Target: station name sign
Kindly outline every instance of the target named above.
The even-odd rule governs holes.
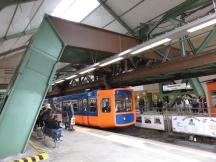
[[[163,85],[163,91],[169,91],[182,90],[187,88],[187,87],[186,83],[182,83],[178,84],[174,84],[168,85]]]

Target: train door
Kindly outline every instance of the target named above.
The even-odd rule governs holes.
[[[88,117],[89,125],[92,126],[98,126],[99,121],[98,116],[97,100],[96,96],[89,96],[88,99]]]
[[[88,113],[87,104],[88,106],[87,100],[87,96],[84,96],[82,100],[82,104],[83,110],[82,109],[83,113],[83,117],[82,115],[83,120],[83,124],[88,125],[89,125],[88,117]]]
[[[115,111],[113,107],[114,106],[113,101],[114,101],[113,98],[113,94],[111,90],[110,91],[106,90],[101,90],[103,91],[99,91],[98,100],[99,101],[98,104],[98,109],[100,113],[99,118],[99,127],[110,127],[114,126],[114,111]]]

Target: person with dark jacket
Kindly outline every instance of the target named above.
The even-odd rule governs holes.
[[[47,120],[46,119],[45,125],[45,129],[49,129],[47,130],[49,131],[54,134],[55,134],[55,136],[57,140],[57,141],[61,140],[62,134],[61,136],[62,130],[60,124],[59,120],[58,122],[57,119],[57,115],[54,115],[53,118],[51,118]]]
[[[145,102],[143,98],[140,98],[139,101],[139,106],[140,114],[143,114],[145,107]]]
[[[50,105],[51,104],[47,104],[45,107],[45,109],[42,113],[41,115],[41,119],[45,122],[49,119],[50,119],[50,117],[52,113],[52,109]]]
[[[74,115],[74,111],[73,107],[71,103],[68,103],[65,108],[66,114],[66,115],[65,129],[67,129],[71,131],[75,130],[74,129],[72,124],[71,126],[71,120]]]

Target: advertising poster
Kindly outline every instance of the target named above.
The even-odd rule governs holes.
[[[141,115],[137,117],[139,118],[138,119],[136,124],[135,125],[135,126],[145,128],[154,129],[161,130],[165,130],[164,121],[164,119],[162,115]]]
[[[199,117],[181,116],[172,116],[172,127],[174,132],[177,132],[190,134],[199,135],[203,136],[216,137],[216,118],[214,117]]]

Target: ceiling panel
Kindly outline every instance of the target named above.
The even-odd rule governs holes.
[[[183,2],[185,1],[183,0],[162,0],[164,1],[158,0],[146,0],[146,1],[142,3],[138,6],[123,16],[122,18],[127,24],[133,28],[134,28],[140,24],[140,23],[144,23],[153,18],[161,14],[174,7]]]
[[[23,36],[18,39],[12,46],[13,49],[23,46],[28,44],[28,40],[30,39],[32,35],[25,35],[27,36]]]
[[[209,13],[209,11],[213,9],[213,5],[211,5],[207,7],[201,10],[200,10],[194,14],[192,14],[186,18],[186,21],[191,21],[198,18],[198,17],[202,17],[207,14]]]
[[[118,16],[122,14],[126,11],[131,8],[138,3],[144,0],[124,0],[123,4],[122,1],[123,0],[108,0],[106,3]]]
[[[128,32],[127,31],[121,24],[116,21],[114,21],[114,22],[104,28],[105,29],[116,32],[124,34]]]
[[[7,51],[11,49],[14,44],[18,39],[19,38],[14,38],[16,39],[12,39],[4,41],[0,46],[0,53],[6,52]]]
[[[109,22],[113,20],[114,18],[101,6],[99,7],[95,10],[95,11],[82,21],[82,23],[87,24],[93,26],[99,27],[103,27],[105,25]]]
[[[9,35],[21,32],[23,32],[30,20],[34,13],[37,9],[41,2],[41,0],[33,2],[32,2],[20,4],[18,8],[17,9],[16,14],[14,18],[9,31],[8,34]]]
[[[15,5],[11,6],[5,8],[1,10],[0,15],[0,37],[4,37],[4,36],[6,32],[12,17],[14,11],[16,7]]]
[[[45,0],[43,4],[40,8],[37,14],[31,23],[28,29],[34,29],[38,27],[39,27],[39,26],[42,21],[45,14],[49,14],[54,10],[61,0]]]

